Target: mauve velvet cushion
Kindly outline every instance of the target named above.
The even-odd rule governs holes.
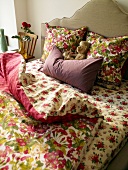
[[[51,52],[45,61],[43,68],[43,72],[47,75],[55,78],[73,86],[83,91],[83,92],[90,93],[94,84],[99,68],[100,69],[103,59],[104,58],[92,58],[81,60],[64,60],[62,54],[56,46],[54,46]]]

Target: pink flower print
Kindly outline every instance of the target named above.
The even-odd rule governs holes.
[[[116,59],[111,60],[115,63],[118,64],[119,62],[119,60],[115,58]]]
[[[56,151],[59,156],[60,157],[64,157],[63,152],[60,150],[58,150]]]
[[[80,165],[78,167],[79,170],[84,170],[84,163],[80,163]]]
[[[43,104],[43,107],[49,107],[51,105],[47,103],[48,104]]]
[[[44,95],[48,94],[48,92],[46,91],[42,91],[43,96]]]
[[[113,116],[116,116],[116,113],[114,112],[109,113]]]
[[[108,71],[107,69],[105,72],[105,76],[108,76],[113,73],[113,68],[111,66]]]
[[[67,49],[68,47],[68,46],[65,42],[63,46],[64,46],[64,49]]]
[[[104,94],[104,97],[109,97],[109,95],[108,94]]]
[[[112,132],[118,131],[118,127],[117,126],[113,126],[111,129],[114,131]]]
[[[60,160],[60,164],[58,166],[59,169],[63,169],[66,164],[66,160],[64,159],[62,160]]]
[[[64,93],[67,93],[67,90],[63,90]]]
[[[119,54],[121,51],[121,47],[118,45],[111,44],[109,47],[111,53],[114,54]]]
[[[55,151],[54,151],[50,153],[46,153],[44,156],[45,160],[46,160],[47,164],[51,164],[52,168],[57,169],[57,165],[59,164],[58,157],[59,156],[57,152]]]
[[[34,126],[33,125],[29,125],[28,127],[27,125],[27,131],[30,132],[35,132]]]
[[[63,134],[63,135],[67,135],[67,132],[65,130],[61,129],[60,129],[58,130],[57,131],[57,132]]]
[[[83,106],[81,106],[81,112],[85,112],[87,110],[87,106],[85,105]]]
[[[119,95],[115,98],[120,99],[121,99],[121,97]]]
[[[87,127],[86,124],[85,124],[81,122],[79,125],[79,128],[84,129]]]
[[[25,157],[21,157],[20,160],[23,161],[27,159],[29,157],[27,156],[23,156]]]
[[[16,140],[19,144],[21,146],[25,146],[26,144],[26,143],[23,139],[19,138],[16,139]]]
[[[112,119],[109,117],[105,119],[109,122],[112,122]]]
[[[0,99],[0,104],[3,104],[4,103],[3,99]]]
[[[128,114],[127,114],[123,116],[126,118],[128,118]]]
[[[121,106],[119,106],[118,108],[119,110],[123,110],[125,109]]]
[[[128,122],[127,121],[123,121],[122,123],[124,126],[128,126]]]
[[[43,97],[41,97],[40,100],[44,101],[46,99]]]
[[[72,131],[69,133],[73,136],[72,137],[76,138],[76,133],[73,131]]]
[[[107,105],[104,107],[109,109],[110,107],[110,105]]]
[[[75,150],[76,149],[72,148],[68,151],[67,155],[68,157],[73,158],[73,155],[72,155]]]
[[[98,163],[99,161],[99,155],[95,154],[95,155],[91,157],[93,163]]]
[[[96,55],[98,53],[95,49],[94,54]]]
[[[96,101],[100,101],[102,100],[98,97],[97,96]]]
[[[102,49],[102,53],[106,53],[107,49],[105,47]]]
[[[109,139],[110,142],[113,143],[115,142],[115,136],[111,136]]]
[[[24,154],[28,154],[28,150],[26,150],[25,149]]]
[[[9,170],[9,168],[10,167],[6,166],[2,168],[0,169],[2,170]]]
[[[120,80],[117,78],[115,78],[115,82],[118,83],[120,83]]]
[[[114,101],[111,99],[109,99],[108,102],[111,103]]]
[[[9,121],[8,126],[16,126],[16,123],[14,122],[10,122]]]
[[[59,101],[57,100],[59,99],[55,98],[52,100],[56,103]]]
[[[61,143],[60,145],[57,141],[54,141],[53,144],[59,147],[61,147]]]
[[[26,133],[28,131],[20,127],[20,131],[24,133]]]
[[[96,145],[96,146],[98,149],[103,148],[104,148],[104,146],[103,142],[98,142]]]
[[[128,103],[124,101],[122,101],[122,105],[127,105]]]

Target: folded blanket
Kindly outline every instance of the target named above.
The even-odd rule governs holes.
[[[32,74],[31,72],[26,72],[26,64],[23,58],[20,54],[16,53],[5,53],[1,55],[0,56],[1,65],[0,74],[0,81],[4,84],[1,84],[1,88],[6,91],[13,95],[19,102],[21,102],[27,111],[29,116],[37,120],[39,120],[45,123],[51,123],[57,121],[63,121],[72,120],[73,118],[84,117],[99,117],[99,113],[93,104],[90,103],[86,97],[86,95],[84,95],[77,90],[52,78],[47,76],[43,73]]]

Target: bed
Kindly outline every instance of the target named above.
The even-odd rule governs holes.
[[[114,0],[91,0],[80,9],[70,18],[55,19],[48,23],[42,23],[42,54],[41,58],[27,63],[21,55],[16,52],[9,52],[0,54],[0,169],[19,170],[31,169],[32,170],[112,170],[124,170],[128,169],[128,82],[128,71],[127,67],[128,61],[128,16]],[[87,41],[91,44],[87,54],[87,59],[81,60],[64,60],[63,52],[71,50],[74,53],[80,41]]]

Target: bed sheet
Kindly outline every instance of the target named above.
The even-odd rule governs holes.
[[[84,154],[83,160],[79,166],[77,170],[92,170],[92,169],[96,170],[105,169],[114,156],[118,153],[127,141],[128,137],[128,81],[123,81],[121,86],[119,90],[111,90],[95,85],[93,88],[91,95],[85,94],[83,92],[83,96],[89,100],[98,110],[99,114],[100,115],[104,117],[104,119],[99,127],[98,131],[95,136],[95,137],[90,146],[88,146],[88,152]],[[40,68],[38,69],[39,71],[42,66],[42,61],[38,60],[30,64],[28,62],[28,73],[32,68],[34,66],[36,72],[37,66]],[[77,88],[76,90],[80,92]],[[37,62],[38,64],[35,63]]]
[[[67,170],[76,170],[82,159],[83,154],[91,143],[102,121],[102,118],[80,118],[73,121],[63,122],[65,123],[59,123],[45,124],[32,118],[28,116],[28,114],[23,106],[10,94],[0,90],[0,169],[3,170],[13,170],[11,169],[18,170],[29,170],[27,169],[34,170],[45,170],[43,169],[52,170],[62,170],[60,169]],[[41,66],[42,62],[38,60],[27,64],[27,72],[36,73]]]
[[[27,116],[28,114],[25,110],[22,105],[17,102],[12,96],[2,92],[0,94],[0,110],[0,156],[0,169],[29,169],[33,168],[38,170],[47,168],[48,169],[64,169],[68,170],[73,169],[82,170],[103,169],[107,166],[109,161],[115,156],[125,143],[128,137],[128,82],[123,82],[122,85],[118,91],[108,90],[99,86],[94,86],[93,90],[91,95],[81,94],[91,102],[98,110],[100,115],[104,116],[104,121],[100,118],[96,119],[81,119],[75,120],[71,122],[59,123],[48,125],[35,120]],[[38,71],[40,75],[40,68],[42,67],[42,63],[39,59],[31,62],[27,63],[27,72],[33,73]],[[76,90],[80,92],[77,88]]]
[[[128,137],[128,81],[123,81],[121,86],[119,90],[118,91],[110,90],[103,88],[99,86],[94,86],[92,93],[92,95],[87,97],[93,102],[96,107],[101,109],[101,112],[104,117],[104,119],[99,129],[99,130],[90,146],[88,149],[88,151],[85,155],[78,169],[79,170],[90,170],[95,169],[93,170],[105,169],[114,156],[118,153],[127,141]]]
[[[83,94],[90,102],[91,103],[98,109],[100,115],[104,117],[104,119],[101,124],[96,134],[94,139],[91,144],[88,148],[88,152],[83,155],[85,155],[82,162],[81,163],[78,168],[78,170],[90,170],[95,169],[93,170],[105,169],[111,160],[121,149],[127,141],[128,137],[128,81],[123,81],[121,86],[119,90],[111,90],[95,85],[92,91],[92,95]],[[37,69],[37,65],[39,66],[39,70],[40,70],[42,64],[40,60],[36,60],[38,61],[33,61],[34,66],[35,64],[35,69]],[[31,70],[32,65],[28,63],[28,71]],[[40,63],[41,64],[36,64],[36,62]],[[75,90],[79,91],[78,89]]]
[[[0,169],[3,170],[13,170],[11,169],[18,170],[26,170],[30,169],[39,170],[45,170],[43,169],[52,170],[56,169],[58,170],[63,169],[67,170],[76,169],[80,162],[83,156],[83,153],[87,148],[90,144],[100,124],[102,119],[98,118],[88,119],[84,118],[76,120],[70,122],[49,124],[43,124],[42,122],[36,121],[26,116],[26,112],[22,106],[14,99],[9,95],[5,93],[1,92],[0,95]]]

